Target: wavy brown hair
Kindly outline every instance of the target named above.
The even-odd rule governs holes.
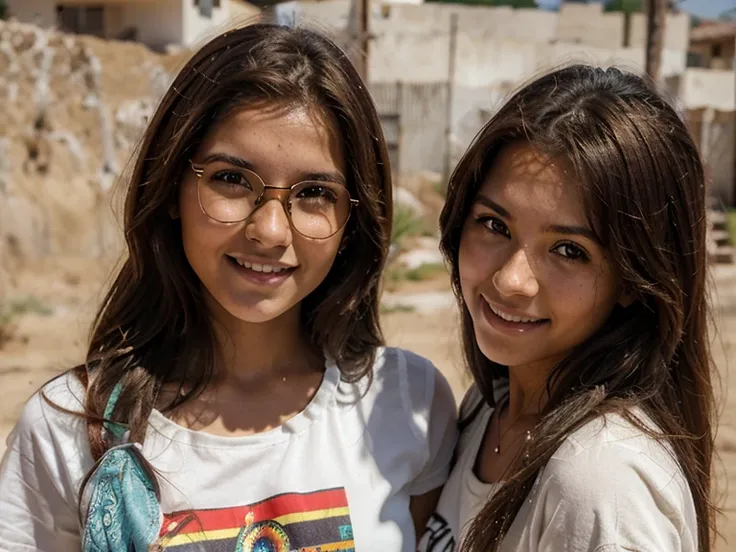
[[[392,213],[389,159],[378,116],[368,91],[347,57],[331,40],[311,30],[258,23],[224,33],[203,46],[178,74],[153,116],[134,161],[124,206],[124,230],[128,253],[95,318],[85,364],[73,369],[85,386],[89,444],[95,461],[109,448],[102,425],[106,405],[115,386],[121,384],[121,393],[110,419],[130,429],[129,441],[143,444],[150,413],[159,400],[163,385],[178,385],[182,392],[162,408],[165,413],[198,396],[206,387],[213,373],[216,344],[211,321],[198,279],[186,259],[182,246],[180,222],[169,216],[169,207],[177,203],[178,183],[190,157],[215,122],[233,110],[254,105],[315,107],[335,122],[346,153],[348,189],[359,202],[346,227],[340,252],[324,282],[302,302],[303,325],[313,344],[338,362],[344,379],[356,379],[370,373],[377,347],[383,342],[378,319],[379,279],[388,251]]]
[[[637,298],[629,308],[616,307],[603,327],[556,366],[547,383],[548,400],[533,439],[509,470],[509,476],[471,524],[462,544],[463,552],[488,552],[498,548],[527,496],[537,475],[566,437],[590,420],[615,411],[670,448],[690,487],[697,514],[699,550],[710,551],[715,517],[710,499],[715,409],[712,382],[713,361],[709,352],[705,196],[704,172],[699,154],[681,118],[646,79],[617,69],[575,65],[544,75],[519,90],[481,130],[450,178],[447,203],[441,215],[441,248],[450,265],[454,290],[462,310],[462,330],[465,360],[487,402],[493,406],[492,381],[508,375],[508,368],[493,363],[482,354],[475,339],[472,319],[462,300],[458,260],[462,229],[483,179],[499,152],[511,142],[524,141],[546,155],[567,159],[572,166],[591,224],[626,289]],[[656,431],[631,413],[638,406],[656,424]]]

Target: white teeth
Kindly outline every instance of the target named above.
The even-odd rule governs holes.
[[[504,320],[515,323],[531,323],[538,322],[542,319],[534,318],[526,318],[514,316],[504,313],[498,310],[492,305],[489,302],[488,304],[492,312]]]
[[[252,270],[256,272],[271,273],[279,273],[287,268],[268,265],[248,262],[235,259],[239,265]]]

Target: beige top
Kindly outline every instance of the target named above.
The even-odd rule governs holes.
[[[647,436],[619,415],[610,415],[592,421],[569,436],[543,469],[500,547],[503,552],[597,552],[627,550],[643,551],[698,552],[696,516],[693,499],[683,473],[665,446]],[[465,529],[500,484],[484,484],[475,475],[473,469],[492,411],[491,407],[484,405],[461,436],[457,452],[457,462],[446,484],[437,508],[419,544],[419,552],[450,552],[457,549]],[[466,412],[482,400],[477,389],[473,388],[464,402]]]

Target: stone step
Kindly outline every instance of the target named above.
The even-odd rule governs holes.
[[[707,208],[714,209],[719,209],[723,206],[721,200],[713,196],[707,196],[706,199],[706,204]]]
[[[712,230],[708,232],[708,238],[714,242],[718,245],[725,245],[729,244],[731,238],[730,233],[726,230]]]
[[[728,217],[726,212],[719,210],[711,209],[707,211],[706,215],[709,225],[721,227],[722,226],[727,226],[728,222]]]
[[[719,246],[709,254],[710,262],[718,264],[733,264],[736,259],[736,247],[730,246]]]

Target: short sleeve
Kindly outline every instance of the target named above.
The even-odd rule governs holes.
[[[37,392],[27,403],[17,424],[7,440],[7,449],[0,465],[0,541],[6,550],[14,551],[67,552],[80,550],[78,519],[75,506],[76,496],[69,479],[69,473],[73,466],[68,464],[64,451],[71,455],[81,456],[74,440],[70,440],[63,429],[56,431],[49,424],[49,416],[70,419],[74,416],[53,410]],[[61,426],[80,428],[79,422],[67,419]]]
[[[590,552],[634,550],[672,552],[697,552],[697,532],[692,498],[681,474],[664,467],[644,452],[613,444],[608,444],[571,458],[551,460],[539,481],[540,507],[532,516],[530,523],[533,540],[538,540],[538,551],[543,552],[573,551]]]
[[[425,461],[421,470],[409,487],[409,494],[413,496],[421,495],[443,485],[449,476],[450,466],[457,440],[457,410],[455,400],[450,386],[446,379],[432,363],[427,360],[407,352],[408,370],[413,389],[411,395],[423,394],[421,401],[426,405],[426,409],[414,409],[427,412],[427,424],[419,424],[421,435],[425,441],[426,452]],[[418,383],[417,372],[421,369],[424,375],[423,386]]]

